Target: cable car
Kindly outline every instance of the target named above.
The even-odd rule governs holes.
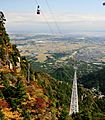
[[[105,3],[105,1],[103,4],[104,7]]]
[[[37,14],[40,14],[40,6],[38,4],[37,9]]]

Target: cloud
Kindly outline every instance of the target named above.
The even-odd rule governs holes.
[[[91,15],[79,14],[63,13],[58,13],[51,15],[53,14],[46,14],[42,13],[39,15],[38,15],[35,13],[25,13],[27,12],[22,13],[16,12],[18,13],[14,12],[10,12],[6,14],[7,21],[10,23],[11,22],[17,22],[15,23],[20,22],[32,22],[30,21],[35,22],[43,22],[45,21],[52,22],[56,20],[58,22],[66,22],[85,21],[83,22],[88,21],[105,21],[105,16],[103,15]]]
[[[50,25],[54,30],[56,26],[56,25],[53,24],[57,23],[60,27],[62,29],[67,30],[71,29],[69,30],[76,29],[78,30],[81,29],[79,30],[83,29],[81,30],[97,29],[101,30],[105,28],[105,16],[103,15],[90,15],[80,14],[64,13],[59,13],[53,14],[53,16],[50,14],[43,14],[45,13],[38,15],[35,13],[27,12],[29,13],[23,12],[25,13],[15,12],[9,12],[5,14],[7,20],[6,25],[8,29],[24,30],[28,29],[32,30],[36,30],[36,29],[40,32],[41,30],[48,29],[48,26],[46,25],[50,24]]]

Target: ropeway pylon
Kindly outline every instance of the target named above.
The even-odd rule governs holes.
[[[74,112],[74,114],[79,112],[78,103],[78,96],[77,83],[77,69],[78,68],[74,67],[75,70],[74,75],[73,85],[72,90],[71,100],[70,107],[69,115],[73,114]]]
[[[28,63],[28,67],[27,76],[27,82],[30,82],[30,63]]]

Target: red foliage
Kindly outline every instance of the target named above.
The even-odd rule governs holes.
[[[36,98],[36,102],[38,103],[42,103],[46,101],[42,98]]]
[[[1,99],[0,100],[0,107],[4,108],[8,108],[9,106],[9,105],[5,100]]]
[[[47,103],[47,104],[51,104],[51,100],[49,99]]]
[[[42,109],[46,107],[46,101],[42,98],[36,98],[36,106],[37,108],[41,108]]]

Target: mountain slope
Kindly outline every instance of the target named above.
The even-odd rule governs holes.
[[[70,94],[68,91],[69,87],[70,86],[62,83],[63,82],[56,81],[48,75],[44,73],[40,72],[33,72],[30,67],[30,71],[29,82],[28,79],[28,66],[29,62],[27,61],[25,57],[21,57],[19,52],[15,45],[11,45],[9,37],[5,30],[5,28],[3,22],[0,22],[0,118],[4,120],[4,119],[9,120],[13,119],[20,120],[26,119],[29,120],[35,120],[39,119],[42,120],[51,118],[52,119],[57,120],[55,119],[60,119],[62,111],[64,111],[63,108],[68,109],[66,106],[62,106],[63,103],[64,105],[65,97],[68,104],[70,98],[66,93]],[[67,86],[65,90],[62,90]]]
[[[59,80],[56,80],[46,73],[33,71],[30,66],[30,76],[28,76],[28,73],[29,63],[25,57],[21,57],[21,56],[16,46],[11,44],[10,41],[9,37],[5,30],[5,28],[3,22],[0,22],[0,120],[66,120],[96,120],[105,119],[105,115],[104,106],[105,100],[104,98],[100,99],[99,99],[97,95],[94,99],[94,94],[88,89],[86,89],[79,85],[78,87],[79,95],[79,106],[80,112],[76,115],[68,116],[70,103],[70,99],[72,84],[69,82],[66,83],[65,81],[59,81],[60,78],[56,78]],[[57,72],[61,72],[64,74],[65,69],[58,69]],[[68,79],[68,76],[65,77]],[[57,76],[56,74],[55,77]]]
[[[103,92],[101,93],[105,95],[105,67],[103,68],[102,69],[95,72],[92,72],[88,74],[81,77],[79,81],[80,83],[84,85],[84,87],[91,89],[94,88],[98,91],[99,91]]]

